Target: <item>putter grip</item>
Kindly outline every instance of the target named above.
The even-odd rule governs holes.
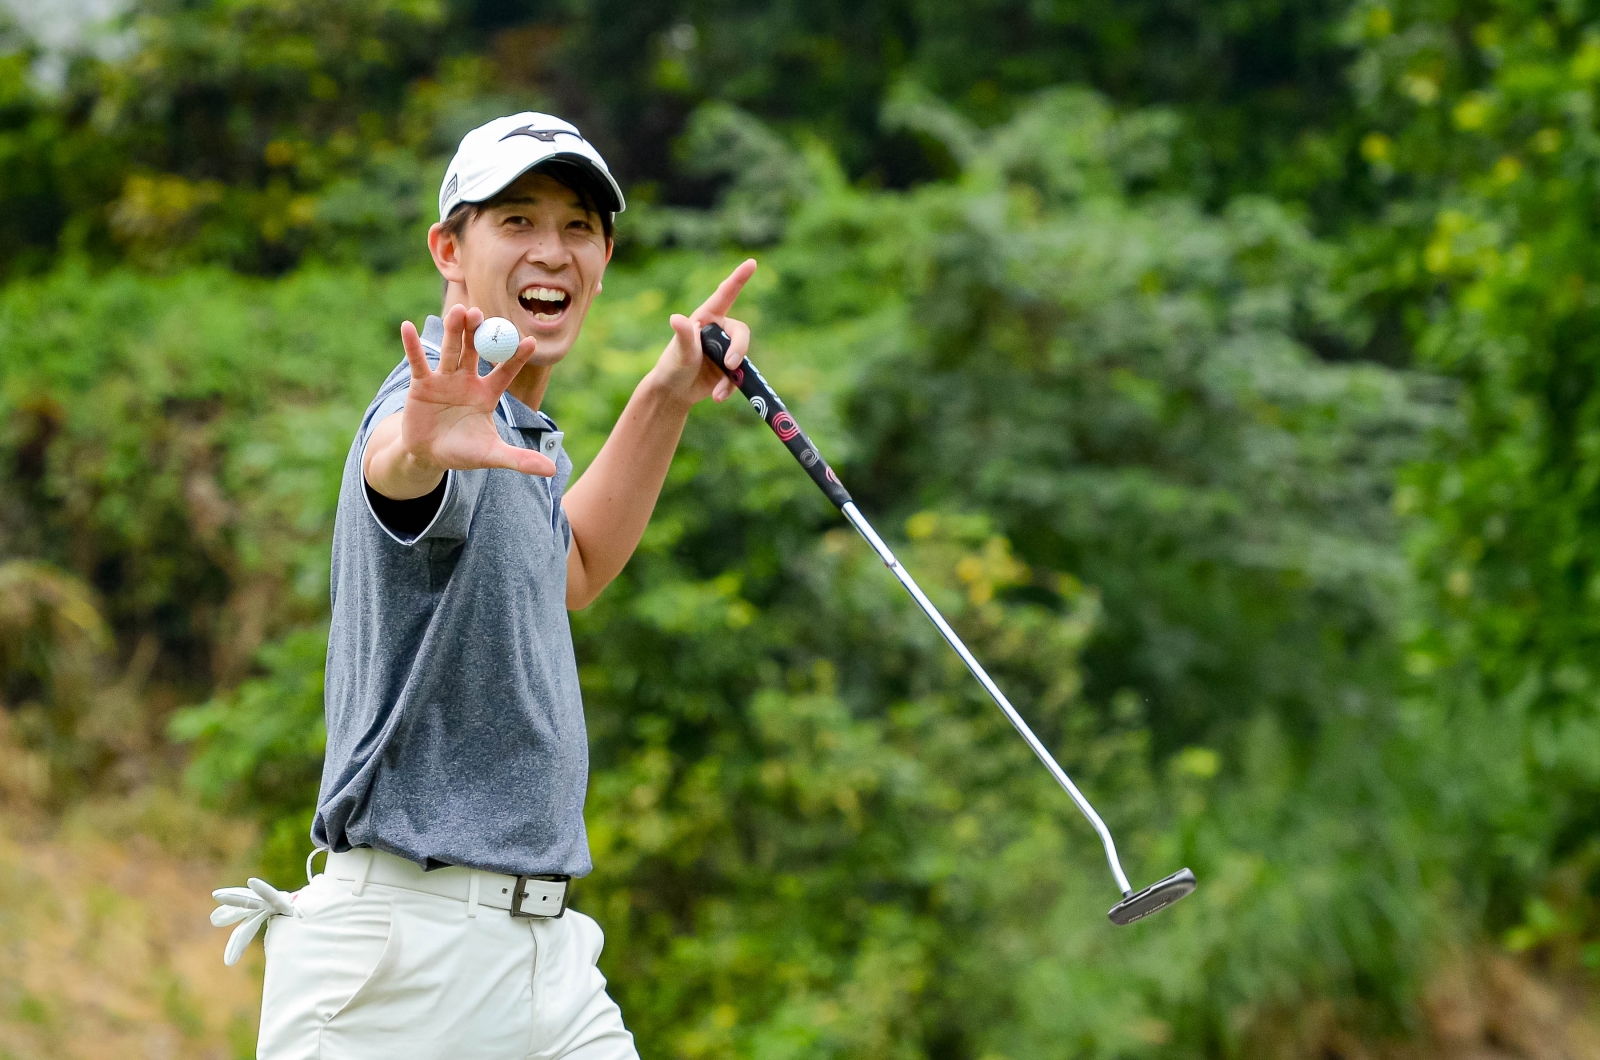
[[[724,360],[732,344],[731,337],[718,325],[712,322],[701,329],[700,338],[704,355],[731,378],[753,407],[834,505],[842,510],[844,505],[851,502],[851,496],[816,448],[754,365],[747,357],[737,369],[729,371]]]

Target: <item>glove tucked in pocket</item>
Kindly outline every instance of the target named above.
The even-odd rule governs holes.
[[[301,912],[293,903],[296,892],[284,893],[259,878],[252,877],[247,880],[248,887],[230,887],[213,890],[213,898],[220,904],[210,917],[213,926],[238,925],[228,940],[224,955],[225,965],[232,966],[238,961],[250,942],[269,918],[273,916],[301,917]]]

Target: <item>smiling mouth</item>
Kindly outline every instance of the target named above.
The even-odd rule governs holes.
[[[571,304],[571,297],[567,293],[556,288],[534,285],[523,289],[518,296],[519,304],[532,315],[537,322],[550,323],[557,321]]]

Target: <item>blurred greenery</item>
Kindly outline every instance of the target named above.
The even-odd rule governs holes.
[[[1600,965],[1600,713],[1595,708],[1600,492],[1600,258],[1595,253],[1600,23],[1580,4],[1146,0],[1136,4],[506,4],[406,0],[135,0],[117,25],[121,47],[71,55],[60,85],[39,78],[40,47],[8,29],[0,69],[0,227],[9,248],[1,294],[0,694],[34,799],[54,808],[181,778],[191,796],[261,824],[263,871],[296,883],[320,764],[328,547],[341,463],[361,410],[398,355],[397,324],[437,310],[438,281],[421,249],[437,179],[459,133],[510,108],[551,107],[577,118],[615,161],[631,192],[605,294],[547,399],[581,469],[662,345],[667,313],[688,310],[749,249],[763,265],[741,305],[761,363],[885,535],[1110,821],[1136,882],[1192,865],[1202,889],[1159,919],[1115,932],[1099,914],[1114,898],[1094,837],[895,584],[750,415],[735,407],[696,409],[649,533],[620,580],[573,622],[594,750],[588,818],[597,868],[577,899],[609,932],[604,967],[646,1054],[679,1057],[952,1058],[1350,1055],[1349,1042],[1426,1038],[1428,985],[1463,946],[1503,947],[1588,990]]]

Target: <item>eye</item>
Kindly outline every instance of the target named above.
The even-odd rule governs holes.
[[[503,223],[509,226],[525,226],[531,223],[529,219],[522,215],[508,215]]]
[[[574,229],[587,232],[591,232],[594,230],[592,225],[587,219],[579,219],[569,222],[568,227]]]

